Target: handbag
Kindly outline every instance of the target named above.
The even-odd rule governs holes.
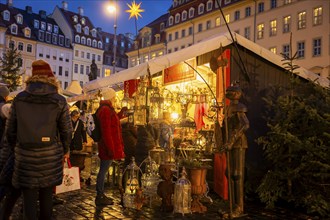
[[[77,167],[72,167],[70,162],[68,158],[67,163],[68,166],[63,168],[63,177],[62,184],[55,187],[55,194],[58,194],[72,191],[81,189],[80,180],[80,175],[79,168]]]

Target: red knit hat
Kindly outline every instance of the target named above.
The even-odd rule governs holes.
[[[32,63],[32,76],[38,75],[40,76],[55,77],[52,71],[50,66],[46,61],[42,60],[37,60]]]

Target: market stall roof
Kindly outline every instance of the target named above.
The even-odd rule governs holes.
[[[151,75],[179,63],[192,58],[209,52],[218,49],[221,45],[225,47],[233,43],[233,42],[229,33],[216,35],[211,37],[191,46],[178,51],[155,58],[139,65],[119,72],[113,75],[86,83],[83,88],[84,92],[88,93],[94,90],[100,89],[128,80],[137,78],[148,74],[148,67]],[[243,37],[236,33],[233,33],[235,41],[240,45],[278,66],[283,67],[282,57],[273,53],[270,51]],[[324,87],[329,87],[329,80],[321,77],[301,67],[296,70],[301,77],[315,81]]]

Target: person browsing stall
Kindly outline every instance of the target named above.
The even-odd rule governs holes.
[[[100,168],[97,176],[96,191],[96,197],[95,202],[97,206],[112,205],[113,203],[112,199],[107,197],[104,193],[104,183],[106,174],[113,160],[120,160],[125,158],[124,147],[122,135],[122,130],[120,122],[120,118],[122,117],[123,111],[122,111],[117,115],[114,109],[113,104],[116,99],[116,92],[111,88],[102,92],[103,101],[101,99],[99,110],[98,108],[97,115],[100,123],[101,135],[101,139],[98,143],[98,149],[100,161]]]

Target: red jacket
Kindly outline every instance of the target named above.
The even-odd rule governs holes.
[[[105,105],[100,108],[97,115],[99,119],[100,123],[101,133],[101,139],[98,144],[99,156],[101,160],[119,160],[125,158],[121,124],[120,125],[120,120],[112,105],[111,101],[106,100],[102,100],[99,105]]]

